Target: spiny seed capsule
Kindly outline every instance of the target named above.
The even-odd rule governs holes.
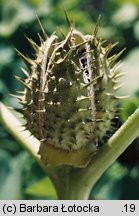
[[[97,143],[101,143],[106,133],[111,127],[111,121],[115,114],[115,106],[119,98],[115,94],[118,87],[119,78],[121,74],[119,68],[119,64],[114,63],[123,51],[109,58],[108,55],[111,50],[116,44],[110,44],[104,48],[102,41],[96,38],[96,34],[99,26],[97,24],[93,35],[84,35],[72,26],[64,40],[58,41],[58,37],[54,34],[53,34],[45,40],[41,38],[41,45],[39,46],[32,40],[28,38],[29,41],[33,48],[34,52],[35,60],[29,58],[18,52],[28,67],[28,71],[22,69],[27,79],[16,78],[23,84],[25,88],[21,97],[18,98],[23,107],[21,111],[26,120],[26,127],[34,136],[40,140],[40,148],[39,153],[41,156],[42,161],[46,166],[51,165],[71,165],[77,167],[85,167],[89,162],[92,157],[97,151]]]

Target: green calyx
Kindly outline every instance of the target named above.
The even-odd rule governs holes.
[[[122,52],[109,58],[108,57],[110,51],[117,44],[113,44],[103,47],[103,42],[97,39],[96,35],[98,27],[97,25],[93,35],[84,35],[72,26],[69,31],[69,32],[63,41],[58,42],[57,36],[53,34],[45,40],[41,39],[41,45],[39,46],[32,40],[28,39],[34,51],[35,60],[30,59],[18,51],[18,53],[27,65],[28,71],[21,69],[26,76],[24,80],[18,77],[16,77],[24,86],[24,91],[18,98],[23,107],[21,111],[26,120],[26,127],[34,136],[40,140],[40,148],[39,153],[41,156],[42,161],[46,166],[51,165],[69,165],[77,167],[86,167],[92,157],[98,150],[98,144],[101,143],[107,131],[111,130],[111,121],[114,117],[115,113],[115,105],[120,98],[114,94],[119,87],[119,77],[123,74],[120,72],[119,65],[114,63]]]

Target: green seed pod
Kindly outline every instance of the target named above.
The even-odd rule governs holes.
[[[97,151],[97,143],[101,143],[107,131],[109,131],[111,127],[111,121],[114,117],[115,113],[115,108],[118,98],[115,94],[118,87],[117,80],[121,74],[118,66],[115,62],[122,52],[109,58],[108,55],[111,50],[116,44],[111,44],[104,48],[102,41],[96,38],[98,26],[97,25],[93,35],[84,35],[72,26],[64,40],[58,41],[57,35],[53,34],[45,40],[41,39],[41,45],[39,46],[32,40],[28,39],[32,46],[34,51],[35,60],[30,59],[19,52],[18,52],[28,67],[28,73],[26,70],[22,69],[27,78],[24,80],[16,78],[21,81],[25,88],[22,96],[19,97],[19,101],[23,106],[21,111],[27,122],[26,127],[34,136],[40,140],[40,148],[39,153],[41,156],[42,161],[46,166],[51,165],[71,165],[77,167],[85,167]]]

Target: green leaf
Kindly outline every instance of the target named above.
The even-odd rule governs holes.
[[[120,119],[123,121],[121,122],[125,122],[128,118],[139,106],[139,99],[135,97],[133,97],[127,101],[123,103],[122,108],[120,111]]]
[[[12,60],[13,62],[14,48],[11,46],[7,46],[1,45],[0,48],[0,68],[4,67],[2,66],[8,66],[6,65],[11,64]]]
[[[136,7],[137,6],[131,3],[126,3],[128,4],[125,4],[121,7],[116,12],[113,16],[112,19],[114,23],[114,24],[118,25],[122,25],[124,28],[130,26],[131,24],[129,23],[131,23],[137,18],[138,14],[138,8]]]
[[[2,151],[2,154],[0,154],[0,166],[2,171],[1,172],[0,178],[1,182],[0,187],[0,199],[7,200],[7,199],[9,200],[22,199],[22,173],[24,166],[26,159],[27,161],[28,154],[26,153],[22,153],[15,158],[13,159],[8,156],[5,152],[6,151]],[[6,162],[6,158],[7,160],[7,165]],[[1,155],[4,154],[3,156]]]
[[[92,198],[92,197],[96,199],[120,199],[122,188],[123,187],[122,182],[123,178],[128,174],[128,170],[119,163],[117,162],[114,163],[114,164],[110,166],[110,167],[104,174],[97,183],[93,190],[91,194],[91,200]]]
[[[137,90],[138,92],[139,86],[139,48],[137,47],[135,48],[129,52],[129,53],[126,57],[123,62],[122,70],[123,72],[127,72],[127,74],[121,78],[122,80],[125,84],[121,89],[120,92],[120,94],[132,96]]]
[[[26,188],[25,192],[29,195],[37,196],[42,197],[47,197],[52,199],[56,199],[57,195],[54,187],[51,181],[48,177],[44,177],[46,178],[43,178],[39,181],[36,183],[35,183],[27,188]]]

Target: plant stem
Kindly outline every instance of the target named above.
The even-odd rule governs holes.
[[[32,134],[24,128],[21,123],[13,114],[3,103],[0,103],[0,122],[7,130],[20,144],[21,145],[34,157],[36,161],[40,164],[40,158],[38,154],[40,142],[34,137],[30,135]]]
[[[88,167],[80,169],[67,166],[50,167],[45,169],[47,172],[54,184],[58,195],[59,199],[88,199],[92,188],[103,173],[124,151],[132,142],[139,134],[139,109],[137,109],[109,140],[106,145],[98,151],[91,161]],[[3,125],[13,136],[37,161],[40,165],[44,168],[37,153],[39,148],[39,141],[33,137],[29,137],[30,133],[26,131],[21,131],[22,127],[20,122],[14,116],[3,104],[0,104],[0,121]]]

